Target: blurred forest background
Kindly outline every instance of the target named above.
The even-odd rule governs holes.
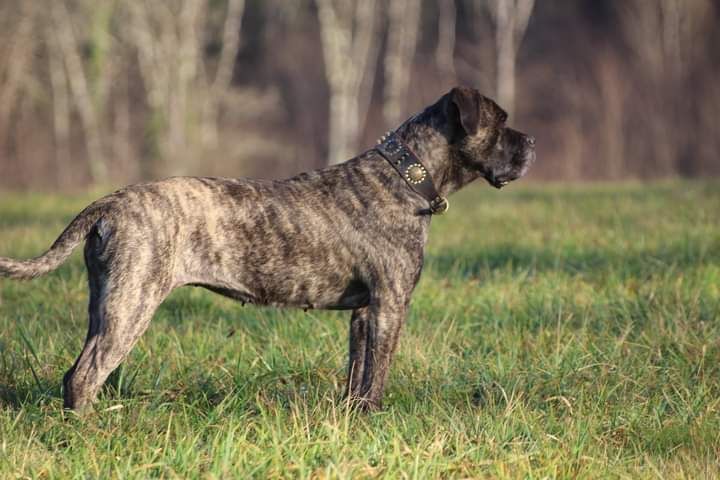
[[[0,0],[0,189],[71,190],[94,185],[115,185],[178,174],[281,177],[349,158],[374,144],[374,139],[457,84],[472,85],[498,100],[511,114],[510,124],[538,138],[538,160],[531,175],[532,179],[583,180],[720,175],[720,2],[709,0],[137,0]]]

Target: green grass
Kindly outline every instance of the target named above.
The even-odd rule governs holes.
[[[451,212],[434,220],[425,269],[390,377],[383,412],[363,416],[347,409],[342,400],[349,314],[251,308],[197,289],[180,289],[160,308],[149,331],[103,391],[95,413],[81,419],[62,410],[60,379],[80,350],[86,327],[86,277],[79,252],[56,273],[29,283],[0,280],[0,477],[87,478],[369,477],[580,478],[713,478],[720,470],[720,186],[717,182],[673,182],[656,184],[557,186],[513,186],[501,192],[478,186],[453,196]],[[0,255],[29,256],[41,253],[90,198],[0,195]]]

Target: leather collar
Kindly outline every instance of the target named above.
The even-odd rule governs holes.
[[[395,132],[389,132],[379,140],[375,149],[382,157],[386,159],[405,181],[409,187],[428,201],[429,208],[420,212],[422,214],[441,214],[449,210],[449,201],[444,197],[440,196],[427,169],[415,154],[402,140]]]

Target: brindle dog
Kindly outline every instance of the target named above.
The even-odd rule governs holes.
[[[91,204],[75,218],[44,255],[24,262],[0,257],[0,275],[25,280],[55,270],[84,238],[84,256],[89,278],[89,326],[84,348],[64,378],[64,405],[78,410],[92,403],[106,378],[124,359],[147,328],[155,310],[173,289],[186,285],[200,286],[238,300],[264,305],[351,310],[347,394],[365,408],[379,408],[388,371],[409,306],[411,295],[420,275],[431,218],[427,199],[416,193],[378,151],[373,148],[347,162],[280,181],[184,177],[128,186]],[[481,176],[498,188],[524,175],[534,159],[534,139],[505,126],[507,114],[494,102],[471,88],[457,87],[394,131],[423,163],[440,195],[446,196]]]

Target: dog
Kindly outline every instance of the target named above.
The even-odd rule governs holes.
[[[456,87],[381,139],[379,145],[346,162],[279,181],[192,177],[177,177],[125,187],[89,205],[66,228],[46,253],[36,258],[23,261],[0,257],[0,276],[28,280],[56,269],[83,239],[89,287],[89,326],[83,350],[63,379],[64,407],[81,411],[91,405],[107,377],[124,360],[148,326],[156,309],[172,290],[183,285],[198,286],[235,299],[260,305],[351,310],[347,394],[353,402],[368,410],[380,408],[387,374],[408,310],[412,293],[419,279],[432,216],[448,209],[447,195],[482,177],[497,189],[523,176],[535,159],[534,138],[506,126],[507,114],[492,100],[469,87]]]

